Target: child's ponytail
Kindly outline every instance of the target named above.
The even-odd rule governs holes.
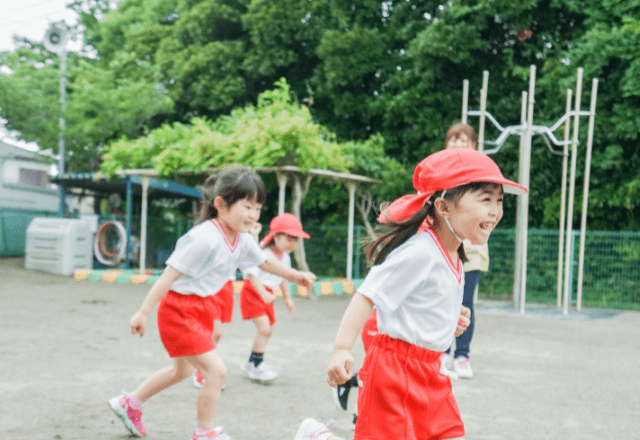
[[[419,231],[425,220],[432,227],[436,227],[439,221],[435,209],[434,201],[441,196],[442,191],[438,191],[432,195],[424,205],[413,216],[406,220],[400,222],[396,222],[389,220],[385,223],[380,225],[375,229],[378,234],[378,238],[367,244],[364,249],[368,260],[371,265],[376,265],[382,263],[391,251],[402,244],[409,238]],[[460,197],[459,190],[455,191],[449,190],[445,195],[445,199],[457,199]],[[462,242],[458,249],[458,255],[463,263],[469,261],[465,254]]]
[[[371,265],[376,265],[384,261],[388,254],[394,249],[402,244],[409,238],[417,232],[432,210],[431,204],[426,203],[420,210],[407,220],[400,222],[396,222],[390,221],[387,223],[379,225],[375,231],[379,233],[377,238],[365,246],[365,250],[368,260]]]

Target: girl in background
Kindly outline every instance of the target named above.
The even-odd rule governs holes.
[[[206,180],[203,192],[203,207],[197,224],[177,241],[175,250],[167,261],[167,268],[151,288],[140,309],[130,320],[132,334],[144,335],[148,316],[160,301],[157,315],[158,327],[163,345],[173,360],[173,365],[155,372],[131,394],[124,393],[109,400],[109,405],[133,435],[140,437],[147,434],[141,420],[143,403],[152,396],[190,376],[196,367],[201,373],[205,381],[197,396],[197,427],[193,434],[193,440],[232,440],[221,427],[214,429],[213,422],[226,372],[225,364],[215,351],[215,344],[212,338],[215,317],[221,316],[216,296],[239,266],[245,268],[257,265],[264,270],[309,287],[315,278],[314,274],[299,272],[283,265],[275,259],[266,258],[255,241],[247,232],[259,218],[261,208],[266,198],[266,190],[261,178],[254,171],[242,166],[231,166]]]
[[[247,361],[241,364],[241,369],[248,374],[249,378],[263,382],[269,382],[275,380],[278,374],[270,369],[268,365],[264,360],[264,354],[267,342],[273,331],[273,327],[276,322],[274,304],[277,296],[273,293],[279,286],[289,313],[293,312],[295,307],[290,294],[288,282],[281,277],[264,271],[257,266],[244,271],[244,281],[240,299],[242,318],[246,320],[251,319],[256,326],[257,332],[250,356]],[[301,238],[311,238],[304,230],[300,222],[293,214],[285,213],[273,218],[270,224],[270,231],[261,244],[265,257],[275,259],[287,267],[291,267],[290,253],[296,249]]]

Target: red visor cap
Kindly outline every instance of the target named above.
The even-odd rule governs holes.
[[[436,192],[449,189],[474,182],[491,182],[503,185],[504,192],[520,195],[526,194],[526,188],[504,177],[496,163],[485,154],[472,149],[462,148],[451,148],[434,153],[420,162],[415,169],[413,179],[413,185],[419,194],[407,195],[402,197],[393,202],[379,217],[379,222],[384,223],[389,219],[396,222],[406,220],[420,210],[429,197]]]
[[[289,213],[285,213],[274,217],[271,221],[269,234],[261,241],[261,245],[264,246],[271,240],[276,233],[283,233],[295,237],[310,239],[310,236],[303,230],[301,222],[293,215]]]

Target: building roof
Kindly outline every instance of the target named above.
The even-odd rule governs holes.
[[[11,143],[9,143],[0,138],[0,158],[3,159],[24,160],[28,161],[52,163],[56,160],[43,154],[25,149]]]
[[[131,180],[133,194],[138,195],[142,193],[142,178],[138,176],[123,177],[112,179],[107,179],[103,176],[96,173],[66,173],[61,177],[55,177],[51,179],[52,183],[63,184],[67,189],[72,188],[87,190],[100,194],[107,194],[118,193],[126,196],[127,180]],[[151,178],[149,182],[149,197],[202,199],[202,194],[200,190],[184,185],[155,178]]]

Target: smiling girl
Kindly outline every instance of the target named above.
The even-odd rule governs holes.
[[[334,352],[328,367],[327,382],[334,387],[350,379],[354,361],[350,352],[357,337],[375,304],[377,311],[378,332],[374,337],[359,373],[358,412],[354,440],[400,438],[407,440],[422,440],[461,439],[465,434],[457,404],[452,393],[450,378],[441,372],[441,354],[450,346],[459,327],[464,284],[462,264],[465,258],[462,240],[468,239],[476,243],[485,243],[502,217],[503,184],[523,193],[526,189],[504,178],[496,164],[486,155],[471,149],[453,148],[432,154],[417,165],[412,182],[418,193],[405,196],[395,201],[381,215],[379,220],[386,222],[381,235],[366,248],[374,264],[344,314],[334,345]]]
[[[254,171],[242,166],[231,166],[208,178],[204,185],[202,210],[197,224],[179,239],[163,273],[151,288],[140,309],[130,320],[131,333],[144,335],[148,316],[160,301],[157,314],[158,327],[163,345],[173,360],[173,365],[155,372],[131,394],[124,393],[109,400],[109,405],[133,435],[140,437],[146,435],[146,430],[141,421],[142,405],[150,397],[188,377],[197,368],[205,380],[197,398],[197,426],[192,440],[232,440],[221,427],[213,428],[214,417],[227,369],[216,352],[213,338],[214,320],[221,316],[218,296],[238,267],[245,268],[254,266],[310,288],[315,278],[314,274],[298,271],[284,265],[275,259],[265,257],[258,245],[248,232],[259,217],[261,208],[266,198],[266,189],[261,179]]]

